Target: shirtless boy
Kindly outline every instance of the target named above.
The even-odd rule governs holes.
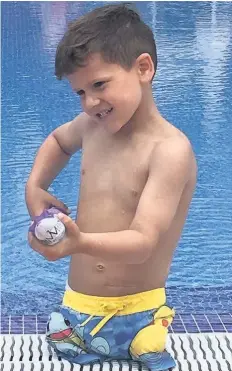
[[[167,333],[174,316],[174,310],[166,304],[165,287],[173,255],[184,225],[196,183],[196,161],[189,141],[185,135],[162,117],[154,102],[151,83],[156,71],[157,61],[155,44],[152,32],[140,19],[136,13],[123,4],[111,4],[94,10],[72,24],[58,45],[56,57],[56,75],[60,80],[63,76],[68,79],[74,92],[80,96],[83,112],[71,121],[55,129],[46,139],[39,150],[26,186],[26,201],[31,218],[38,215],[51,204],[62,207],[64,211],[59,216],[66,228],[66,237],[54,246],[45,246],[29,233],[29,243],[33,249],[51,261],[71,255],[71,260],[67,286],[59,313],[52,313],[48,322],[46,338],[60,356],[72,362],[82,364],[113,359],[134,359],[142,362],[153,371],[170,369],[176,364],[165,348]],[[46,190],[74,153],[82,148],[83,152],[81,168],[81,183],[77,217],[75,222],[67,215],[67,208]]]

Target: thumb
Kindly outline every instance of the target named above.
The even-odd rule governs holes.
[[[66,228],[66,233],[69,234],[76,234],[79,229],[76,223],[68,216],[64,214],[60,213],[58,214],[57,215],[58,219],[63,223]]]

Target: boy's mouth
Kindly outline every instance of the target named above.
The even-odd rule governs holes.
[[[110,108],[110,109],[102,111],[102,112],[96,114],[97,117],[101,119],[102,118],[106,117],[111,111],[112,113],[113,108]]]

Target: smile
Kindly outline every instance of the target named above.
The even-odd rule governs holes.
[[[111,111],[112,113],[113,108],[111,108],[109,109],[96,114],[97,117],[100,118],[106,117]]]

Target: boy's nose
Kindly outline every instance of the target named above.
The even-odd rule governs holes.
[[[89,113],[93,113],[91,111],[95,109],[99,104],[100,103],[100,99],[96,97],[90,96],[86,96],[85,99],[84,106],[85,104],[85,108]]]

